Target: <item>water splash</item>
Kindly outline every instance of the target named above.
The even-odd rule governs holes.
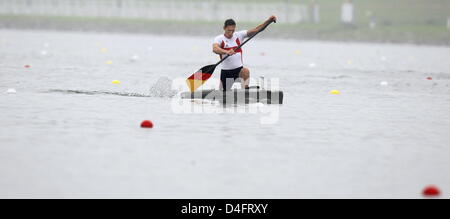
[[[178,92],[176,90],[172,90],[172,80],[167,77],[162,77],[157,80],[157,81],[150,89],[149,95],[153,97],[157,97],[168,98],[175,96]]]

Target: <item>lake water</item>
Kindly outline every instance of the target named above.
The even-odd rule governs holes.
[[[212,102],[182,101],[164,92],[170,87],[188,89],[186,87],[163,83],[165,78],[182,81],[202,66],[215,63],[219,57],[211,53],[212,38],[171,36],[41,31],[0,30],[0,198],[302,198],[420,198],[422,189],[430,183],[439,186],[447,199],[450,185],[450,48],[427,46],[272,40],[259,35],[244,47],[244,63],[250,70],[254,85],[260,76],[279,83],[279,88],[285,92],[284,104],[280,106],[260,104],[225,106]],[[215,75],[205,84],[205,88],[217,87],[220,73],[217,68]],[[153,121],[154,129],[141,129],[140,122],[147,119]],[[331,95],[330,90],[338,90],[341,94]],[[7,93],[7,89],[14,89],[17,93]],[[164,94],[156,98],[155,90]]]

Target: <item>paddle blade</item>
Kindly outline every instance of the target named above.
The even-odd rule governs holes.
[[[209,65],[200,69],[189,77],[186,81],[189,88],[191,92],[193,92],[199,87],[205,83],[212,75],[212,74],[214,71],[216,66],[214,65]]]

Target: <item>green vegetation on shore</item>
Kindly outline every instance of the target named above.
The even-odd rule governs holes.
[[[8,16],[2,15],[0,18],[0,28],[25,29],[73,30],[78,31],[117,32],[145,33],[158,34],[189,35],[200,35],[211,36],[216,34],[221,31],[222,22],[204,22],[182,21],[153,20],[137,19],[113,18],[75,17],[20,16]],[[410,26],[381,25],[373,30],[366,26],[359,26],[347,27],[340,24],[330,25],[320,25],[320,27],[314,24],[286,24],[278,23],[271,26],[272,30],[265,33],[266,37],[306,40],[356,41],[369,42],[415,43],[417,44],[450,45],[450,31],[445,27],[434,25]],[[246,29],[254,26],[257,23],[241,23],[238,24],[240,29]]]
[[[292,24],[284,24],[280,22],[271,26],[272,31],[267,31],[264,36],[268,37],[297,39],[320,40],[347,41],[380,42],[409,43],[443,45],[450,45],[450,31],[447,27],[447,20],[450,15],[450,0],[353,0],[355,7],[355,23],[351,26],[344,26],[339,22],[341,4],[344,0],[283,0],[279,1],[261,0],[247,0],[254,3],[269,2],[288,2],[292,4],[303,4],[311,7],[315,3],[320,5],[320,23],[315,23],[310,20],[302,23]],[[222,22],[153,20],[133,18],[107,18],[64,16],[14,15],[0,15],[0,28],[69,30],[86,31],[123,32],[161,34],[192,35],[214,35],[221,31]],[[258,24],[238,21],[239,29],[246,29]],[[376,22],[376,27],[372,29],[368,26],[371,20]]]

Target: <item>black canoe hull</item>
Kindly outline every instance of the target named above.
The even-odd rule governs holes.
[[[253,103],[260,102],[270,104],[283,104],[283,97],[284,95],[282,91],[274,91],[259,89],[234,89],[229,91],[213,90],[201,90],[194,92],[185,92],[181,93],[181,98],[186,99],[202,99],[215,100],[225,104],[229,104],[248,103]]]

